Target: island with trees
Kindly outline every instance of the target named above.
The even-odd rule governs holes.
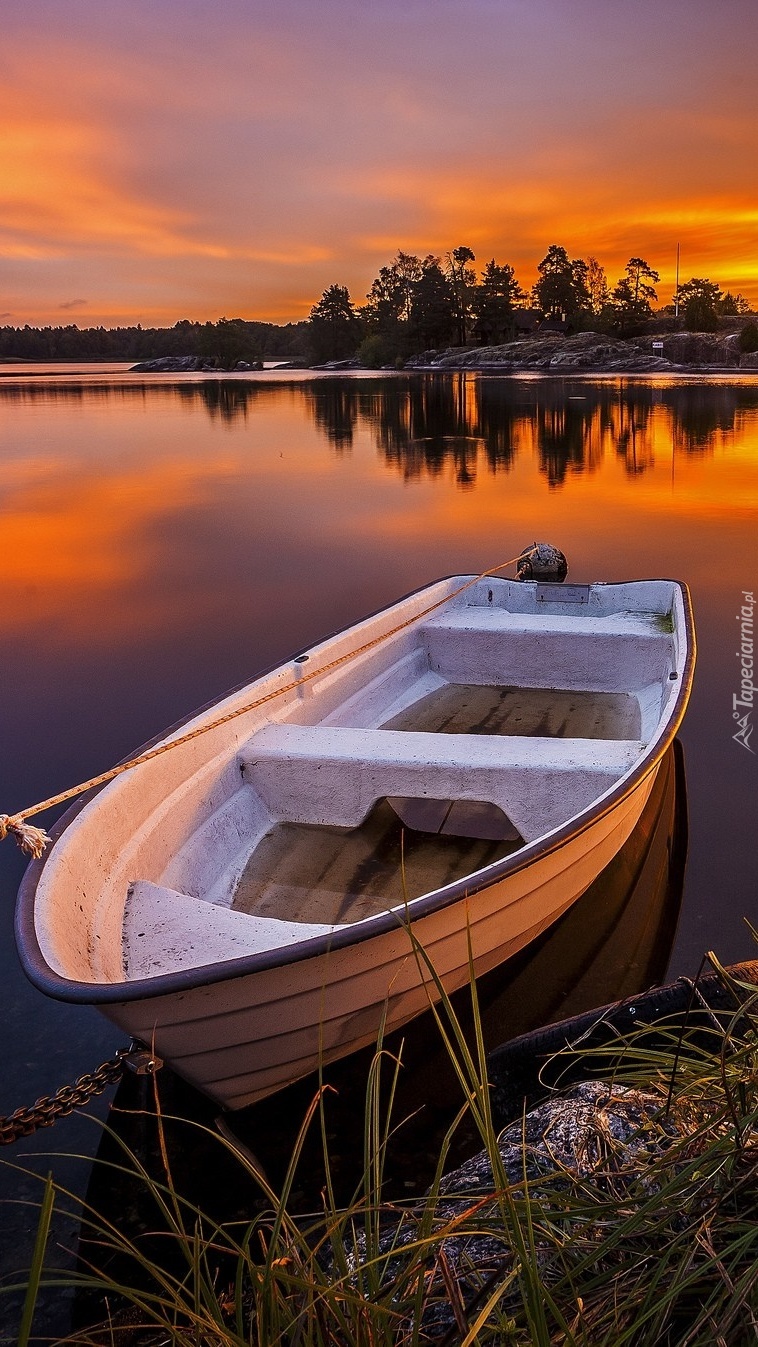
[[[572,259],[565,248],[553,243],[537,267],[537,279],[529,294],[519,285],[513,266],[490,259],[477,276],[474,251],[464,246],[452,249],[444,259],[430,254],[423,259],[401,252],[376,276],[363,306],[354,306],[346,286],[331,285],[309,312],[309,339],[315,362],[375,367],[400,367],[550,369],[586,368],[655,370],[675,367],[758,368],[758,330],[747,301],[706,278],[693,278],[680,286],[671,304],[657,308],[659,273],[642,257],[632,257],[613,287],[597,258]]]
[[[571,258],[563,245],[551,244],[537,267],[537,279],[528,293],[519,283],[513,265],[490,258],[477,273],[473,249],[461,244],[440,257],[431,253],[422,258],[401,250],[377,273],[362,305],[354,303],[347,286],[331,283],[311,309],[307,320],[284,325],[234,318],[202,323],[183,319],[170,328],[116,327],[0,327],[0,360],[102,360],[135,362],[136,369],[249,371],[273,362],[301,367],[392,369],[411,368],[469,368],[534,369],[558,372],[571,369],[649,371],[679,368],[758,369],[758,325],[744,296],[725,291],[712,279],[694,277],[680,285],[671,303],[658,307],[659,273],[642,257],[632,256],[613,286],[596,257]]]

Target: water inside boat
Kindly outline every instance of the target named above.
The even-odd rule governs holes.
[[[268,832],[252,853],[238,884],[233,903],[233,910],[290,921],[341,923],[356,921],[403,903],[404,891],[412,899],[463,877],[512,853],[524,842],[516,835],[503,841],[414,830],[406,827],[387,800],[378,802],[358,828],[347,828],[281,823]]]
[[[536,687],[490,686],[448,683],[425,696],[381,726],[389,730],[562,738],[637,740],[641,734],[641,714],[638,698],[628,693],[556,689]]]
[[[483,802],[391,799],[378,802],[357,828],[279,823],[256,846],[240,879],[233,902],[234,910],[291,921],[341,923],[359,920],[416,897],[458,880],[522,847],[523,839],[500,810]],[[421,698],[382,725],[382,729],[433,733],[632,740],[640,736],[640,708],[638,698],[624,693],[448,683]]]

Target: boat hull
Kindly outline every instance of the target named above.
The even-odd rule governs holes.
[[[37,987],[59,999],[95,1005],[116,1024],[148,1044],[186,1079],[228,1109],[245,1106],[374,1041],[381,1028],[398,1029],[437,999],[503,963],[541,934],[583,894],[631,836],[685,712],[696,654],[687,588],[671,580],[565,587],[450,576],[311,649],[177,726],[145,759],[61,820],[45,859],[30,866],[18,897],[16,937],[24,969]],[[290,912],[234,906],[247,865],[273,824],[348,830],[358,827],[378,801],[395,802],[404,827],[434,833],[435,827],[403,818],[441,810],[440,832],[455,809],[514,831],[519,842],[494,861],[415,890],[405,904],[318,915],[306,905]],[[481,724],[446,734],[426,718],[452,688]],[[522,727],[492,733],[493,710]],[[404,891],[405,870],[398,869],[394,904]]]
[[[412,934],[399,918],[396,929],[344,948],[329,950],[313,958],[177,993],[100,1007],[110,1019],[131,1035],[146,1042],[182,1076],[227,1109],[240,1109],[315,1070],[374,1042],[383,1023],[387,1031],[401,1027],[439,998],[431,967],[448,995],[469,981],[471,966],[476,977],[501,964],[536,938],[577,900],[628,839],[644,808],[658,772],[658,765],[606,815],[537,861],[461,901],[412,922]]]

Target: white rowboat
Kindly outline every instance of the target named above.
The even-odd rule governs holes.
[[[561,585],[459,576],[437,581],[238,690],[165,736],[185,742],[117,778],[61,820],[47,855],[27,869],[17,908],[17,939],[24,969],[38,988],[62,1000],[91,1003],[133,1036],[148,1043],[186,1079],[228,1108],[241,1107],[374,1040],[384,1011],[391,1030],[426,1009],[434,990],[413,950],[409,927],[450,993],[469,979],[469,946],[477,975],[495,967],[535,938],[583,893],[631,834],[685,711],[694,665],[694,635],[687,587],[664,579],[617,584]]]

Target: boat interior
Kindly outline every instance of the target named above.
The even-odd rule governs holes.
[[[66,975],[102,981],[136,979],[296,943],[361,921],[472,876],[568,823],[598,800],[638,763],[660,733],[678,691],[688,649],[681,587],[667,580],[605,585],[559,585],[484,579],[458,593],[468,577],[444,580],[317,646],[212,708],[193,725],[279,689],[282,695],[111,783],[71,825],[94,855],[72,878],[72,926],[47,942],[70,951],[54,957]],[[125,831],[104,837],[101,820],[115,799]],[[53,922],[43,873],[38,892],[38,930]],[[115,923],[122,935],[118,967],[109,956]],[[55,872],[55,852],[44,869]]]
[[[197,962],[197,948],[188,948],[188,931],[196,920],[207,957],[219,958],[297,941],[366,919],[473,875],[564,824],[599,798],[639,761],[657,732],[681,667],[680,624],[675,622],[676,587],[663,581],[637,586],[559,586],[488,581],[318,680],[306,681],[235,752],[236,787],[194,832],[159,877],[131,883],[124,921],[124,956],[128,977],[142,977],[167,967],[167,942],[154,940],[158,916],[171,936],[171,967]],[[313,662],[334,658],[334,643],[326,643],[294,664],[296,678]],[[231,821],[243,844],[220,858],[219,834],[228,839]],[[209,903],[214,905],[219,937],[208,945]]]

